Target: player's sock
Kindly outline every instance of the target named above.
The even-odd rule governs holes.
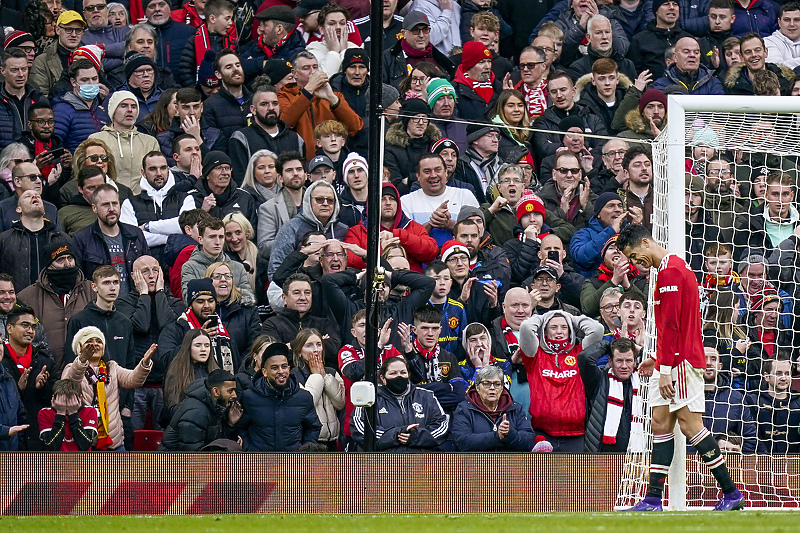
[[[717,481],[725,495],[732,495],[738,492],[726,466],[725,460],[717,443],[713,436],[708,429],[704,428],[694,436],[690,438],[690,443],[695,447],[704,463],[706,464]]]
[[[665,483],[672,460],[674,448],[674,432],[669,434],[657,435],[653,435],[653,448],[651,457],[651,461],[648,490],[646,494],[647,498],[657,498],[660,504],[663,493]]]

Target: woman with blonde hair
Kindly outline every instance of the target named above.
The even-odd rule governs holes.
[[[118,189],[120,198],[120,206],[132,193],[130,188],[116,181],[117,173],[114,156],[106,144],[101,140],[89,138],[79,144],[73,155],[73,179],[62,186],[59,195],[63,206],[74,202],[72,197],[79,194],[77,182],[77,177],[84,166],[96,166],[102,169],[106,177],[106,182]]]
[[[255,236],[254,230],[251,224],[244,215],[237,211],[227,214],[223,219],[225,238],[225,243],[224,248],[230,258],[242,264],[246,270],[250,286],[255,291],[257,286],[256,283],[257,273],[258,249],[253,240]]]
[[[337,411],[343,410],[345,403],[345,391],[343,379],[336,369],[324,367],[325,349],[321,333],[314,328],[300,329],[292,344],[294,368],[292,370],[300,387],[310,392],[313,398],[316,411],[322,427],[319,438],[319,443],[327,446],[329,451],[336,451],[337,440],[340,434],[341,428]]]
[[[498,125],[501,132],[498,155],[504,160],[510,151],[520,146],[530,149],[531,132],[527,128],[531,125],[523,95],[516,89],[506,89],[500,93],[493,111],[492,122]]]
[[[164,408],[160,420],[167,425],[180,404],[186,397],[187,389],[192,382],[206,377],[214,370],[219,368],[216,360],[212,353],[211,338],[205,330],[199,328],[190,330],[186,333],[180,349],[169,365],[163,382]]]
[[[253,198],[256,208],[260,207],[263,203],[275,197],[279,188],[278,177],[276,166],[277,155],[266,149],[262,149],[257,151],[251,156],[247,166],[241,188],[249,193]]]
[[[217,311],[220,321],[231,341],[236,347],[239,354],[247,354],[261,329],[261,322],[251,293],[244,293],[236,286],[230,263],[224,262],[215,262],[207,268],[204,277],[211,279],[216,293],[217,305]]]

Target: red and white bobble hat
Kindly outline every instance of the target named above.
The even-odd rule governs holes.
[[[449,240],[443,244],[441,252],[441,259],[443,262],[447,262],[449,258],[458,253],[464,253],[469,257],[470,253],[468,248],[464,244],[459,241],[455,240]]]
[[[355,168],[362,168],[368,174],[368,164],[366,159],[362,156],[355,152],[350,152],[346,158],[343,164],[343,178],[345,182],[349,185],[348,180],[348,173],[350,169]]]
[[[85,58],[91,61],[98,70],[102,70],[102,58],[104,57],[105,53],[104,45],[90,44],[92,45],[85,45],[78,48],[70,55],[70,63],[80,58]]]
[[[544,217],[545,215],[545,208],[543,202],[539,196],[531,192],[525,192],[517,203],[515,208],[518,221],[520,221],[524,215],[529,213],[538,212]]]
[[[28,33],[23,31],[17,30],[13,30],[5,35],[4,45],[4,49],[15,47],[27,42],[35,43],[34,38]]]

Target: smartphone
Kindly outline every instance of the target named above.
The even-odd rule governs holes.
[[[55,159],[58,159],[63,156],[66,151],[66,149],[62,147],[51,150],[49,153],[52,154]]]
[[[210,327],[216,327],[219,323],[219,316],[216,314],[211,314],[209,315],[208,316],[208,320],[211,322]]]
[[[553,261],[557,263],[560,263],[559,252],[556,250],[550,250],[552,251],[548,251],[547,258],[549,260]]]

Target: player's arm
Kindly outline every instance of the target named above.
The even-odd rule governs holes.
[[[668,268],[658,273],[656,288],[660,300],[659,321],[656,325],[659,338],[661,342],[662,351],[657,354],[660,374],[670,375],[677,358],[679,342],[681,332],[680,323],[683,307],[683,298],[684,292],[690,289],[677,269]],[[696,287],[690,290],[697,290]]]

